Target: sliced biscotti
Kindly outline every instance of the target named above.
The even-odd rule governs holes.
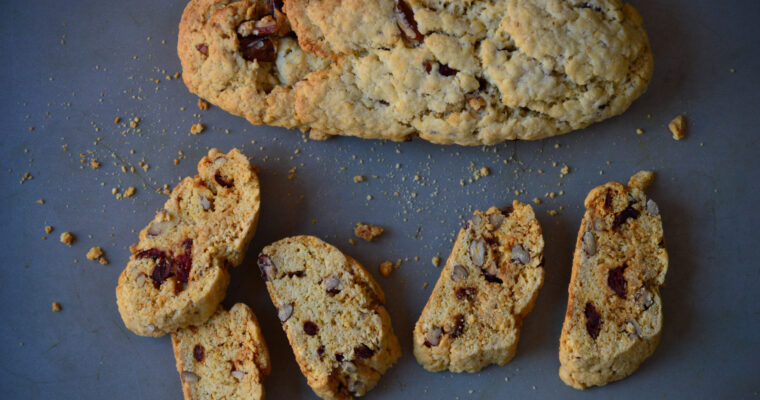
[[[605,384],[626,377],[635,371],[644,359],[651,355],[659,342],[663,322],[662,305],[659,291],[668,268],[668,257],[664,245],[662,222],[656,203],[645,196],[644,191],[654,177],[651,172],[643,171],[633,176],[627,186],[613,182],[594,188],[585,199],[586,211],[580,227],[574,255],[567,310],[560,340],[560,377],[565,383],[578,389]]]
[[[226,154],[213,148],[198,164],[199,175],[186,178],[174,189],[164,206],[149,225],[139,233],[139,242],[130,248],[132,254],[126,267],[120,276],[116,290],[118,308],[126,327],[141,336],[160,336],[190,325],[201,325],[213,314],[224,297],[229,280],[228,266],[241,264],[246,249],[258,223],[260,196],[259,182],[255,169],[241,152],[235,149]]]
[[[540,226],[530,206],[514,201],[512,206],[503,210],[493,207],[484,213],[477,211],[460,232],[440,277],[414,329],[414,354],[421,365],[431,371],[475,372],[490,364],[502,365],[510,361],[515,354],[523,318],[532,310],[535,300],[544,280],[543,255],[544,242]]]
[[[347,399],[365,394],[376,385],[380,377],[400,356],[400,346],[392,328],[390,318],[384,306],[384,293],[368,272],[355,260],[345,255],[331,245],[313,236],[295,236],[278,241],[264,248],[257,260],[271,298],[302,372],[317,395],[325,399]]]
[[[205,324],[180,329],[171,335],[177,368],[182,382],[183,392],[186,400],[198,400],[215,399],[238,400],[264,399],[263,379],[270,373],[270,361],[267,347],[254,314],[245,304],[237,303],[227,312],[220,306],[212,317]]]

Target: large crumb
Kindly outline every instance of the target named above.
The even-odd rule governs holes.
[[[653,181],[654,177],[654,172],[650,171],[643,170],[638,172],[631,177],[628,182],[628,186],[631,187],[637,188],[641,190],[646,190],[650,186]]]
[[[393,266],[395,265],[390,261],[386,261],[382,263],[381,263],[379,267],[380,273],[383,277],[388,277],[391,273],[398,265]]]
[[[129,187],[124,191],[123,196],[123,197],[127,198],[131,197],[135,194],[136,190],[136,188],[134,187]]]
[[[101,247],[94,247],[90,249],[86,255],[87,260],[93,260],[91,261],[97,260],[103,265],[109,264],[108,263],[108,261],[104,254]]]
[[[198,134],[199,134],[205,130],[205,126],[203,124],[197,123],[199,124],[193,124],[191,127],[190,132],[195,135]]]
[[[71,246],[74,241],[75,241],[75,237],[72,233],[68,232],[63,232],[60,236],[60,242],[61,242],[70,246]]]
[[[441,261],[441,257],[437,256],[436,256],[432,258],[432,264],[437,267],[440,265]]]
[[[683,139],[686,135],[686,127],[685,125],[686,123],[684,118],[681,114],[672,120],[669,124],[668,127],[672,135],[674,140],[679,140]]]
[[[357,222],[354,228],[354,234],[358,237],[362,238],[366,241],[372,241],[378,237],[383,233],[384,229],[378,226],[365,224],[361,222]]]
[[[90,163],[90,167],[94,170],[99,168],[101,167],[101,163],[95,159],[91,159]]]
[[[199,98],[198,101],[198,107],[199,109],[204,111],[209,109],[209,103],[204,100]]]

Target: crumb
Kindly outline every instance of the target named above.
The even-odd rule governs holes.
[[[60,236],[60,242],[69,245],[70,247],[75,240],[75,236],[69,232],[63,232]]]
[[[22,185],[25,181],[33,179],[33,177],[29,172],[25,172],[25,173],[22,178],[20,182]]]
[[[116,124],[120,123],[121,122],[121,118],[117,116],[118,117],[115,117],[113,122]]]
[[[43,199],[39,199],[38,198],[37,203],[41,204],[45,204],[45,200]]]
[[[95,170],[101,167],[101,163],[95,159],[91,159],[90,163],[90,167],[94,170]]]
[[[369,242],[374,240],[382,234],[384,230],[382,227],[361,223],[363,222],[357,222],[354,228],[354,234],[359,237]]]
[[[505,379],[505,382],[509,382],[509,377],[505,377],[504,381]]]
[[[353,181],[356,183],[358,183],[362,182],[366,180],[366,177],[365,177],[361,175],[357,175],[353,177]]]
[[[479,171],[481,176],[489,176],[491,172],[489,168],[487,167],[482,167]]]
[[[437,256],[436,256],[432,258],[432,264],[437,267],[440,265],[441,261],[441,257]]]
[[[136,128],[139,126],[140,118],[138,117],[133,118],[135,119],[130,120],[129,125],[132,128]]]
[[[533,200],[533,202],[536,204],[541,204],[542,202],[542,200],[540,198],[536,197]]]
[[[124,198],[128,198],[133,196],[135,194],[136,190],[136,188],[131,186],[124,191],[123,196]]]
[[[549,210],[548,209],[547,214],[551,216],[555,216],[559,214],[558,213],[556,210]]]
[[[636,132],[637,135],[641,135],[645,133],[644,129],[638,128],[637,127]]]
[[[628,182],[628,186],[631,187],[637,188],[643,191],[649,187],[653,181],[654,177],[654,172],[650,171],[643,170],[638,172],[631,177]]]
[[[389,261],[384,261],[386,262],[381,263],[379,267],[380,273],[383,277],[387,277],[390,275],[394,268],[393,263]]]
[[[52,311],[55,312],[59,312],[63,309],[62,308],[61,304],[57,302],[53,302],[52,305]]]
[[[93,261],[98,259],[104,255],[103,251],[102,251],[101,247],[93,247],[87,252],[86,257],[87,259]]]
[[[351,245],[356,245],[356,241],[352,238],[349,238],[348,240]]]
[[[209,103],[204,100],[199,98],[197,104],[199,109],[203,111],[208,110],[209,108]]]
[[[669,130],[672,134],[673,139],[678,140],[683,139],[686,135],[686,122],[683,116],[679,115],[672,120],[668,125]]]
[[[195,135],[199,134],[205,130],[205,126],[203,124],[197,123],[199,124],[193,124],[191,127],[190,132]]]
[[[422,288],[423,290],[427,288],[429,284],[428,282],[424,282],[422,286]]]
[[[47,234],[49,234],[53,231],[53,227],[48,225],[44,227],[44,229]]]

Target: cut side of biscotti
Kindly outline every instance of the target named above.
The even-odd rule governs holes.
[[[263,379],[270,373],[270,362],[268,350],[255,315],[245,304],[237,303],[227,312],[221,306],[205,324],[180,329],[171,335],[177,368],[182,384],[185,400],[205,400],[212,399],[241,400],[264,399]]]
[[[532,310],[535,300],[544,280],[543,255],[544,242],[540,226],[531,207],[514,201],[512,206],[501,210],[494,206],[484,213],[477,211],[460,232],[440,277],[414,329],[414,353],[419,363],[429,371],[476,372],[490,364],[503,365],[510,361],[515,354],[523,318]]]
[[[662,304],[659,290],[664,281],[668,266],[668,256],[665,248],[662,223],[657,203],[645,196],[644,191],[654,177],[651,172],[643,171],[633,176],[627,186],[613,181],[590,191],[585,201],[586,211],[579,231],[574,255],[567,310],[560,340],[560,377],[567,384],[577,389],[606,384],[632,374],[644,360],[652,354],[660,339],[663,321]]]
[[[213,314],[224,297],[229,281],[228,267],[240,264],[258,223],[260,196],[259,182],[255,169],[241,152],[235,149],[226,154],[213,148],[198,164],[199,175],[186,178],[174,189],[164,206],[149,225],[139,233],[139,242],[130,248],[132,254],[126,267],[120,275],[116,292],[119,311],[127,328],[141,336],[160,336],[190,325],[201,325]]]
[[[347,399],[365,394],[375,386],[383,373],[395,363],[401,352],[398,340],[393,331],[389,315],[383,305],[385,301],[384,293],[368,272],[355,260],[345,255],[332,245],[312,236],[297,236],[283,239],[264,248],[257,260],[272,300],[301,370],[317,395],[325,399]]]
[[[179,27],[178,52],[187,89],[234,114],[243,116],[253,123],[310,129],[315,137],[342,135],[401,141],[417,137],[439,144],[482,145],[516,139],[533,140],[565,133],[622,113],[645,91],[652,74],[653,58],[640,14],[629,4],[619,0],[567,1],[527,0],[474,0],[465,3],[447,0],[285,0],[282,8],[270,1],[192,0],[186,7]]]

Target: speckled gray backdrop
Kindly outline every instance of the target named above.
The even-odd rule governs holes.
[[[430,399],[563,398],[757,398],[760,387],[756,363],[760,356],[758,249],[758,127],[760,123],[760,3],[753,1],[634,1],[645,20],[655,55],[655,75],[648,92],[622,116],[555,139],[478,148],[438,147],[418,140],[401,144],[340,138],[322,142],[306,141],[300,132],[251,125],[214,107],[202,113],[179,79],[167,79],[181,70],[175,51],[177,27],[184,0],[116,2],[86,1],[5,1],[0,27],[2,133],[0,137],[2,256],[0,271],[0,397],[11,399],[182,399],[169,340],[137,337],[123,327],[115,305],[114,286],[136,236],[166,199],[156,189],[195,172],[196,163],[211,147],[240,148],[258,164],[263,188],[261,222],[244,263],[234,271],[225,305],[243,300],[258,314],[272,355],[273,371],[265,384],[270,399],[314,398],[297,367],[255,266],[255,255],[266,244],[291,234],[315,234],[329,241],[364,264],[386,290],[389,310],[405,354],[366,398]],[[609,180],[624,180],[643,167],[658,172],[650,194],[661,206],[671,264],[663,294],[666,320],[661,345],[633,376],[605,387],[579,392],[564,385],[557,376],[557,352],[574,241],[587,190]],[[411,353],[411,330],[439,273],[430,258],[447,256],[456,232],[473,209],[507,205],[514,198],[531,203],[536,196],[543,201],[535,206],[546,236],[546,281],[532,314],[526,318],[516,358],[504,367],[490,367],[477,374],[428,373],[417,365]],[[378,242],[349,244],[354,222],[374,222],[388,229]],[[666,123],[680,113],[688,119],[688,137],[678,143],[671,138]],[[102,246],[111,262],[105,267],[84,257],[90,246]],[[378,263],[403,258],[403,264],[388,279],[378,275]],[[70,248],[57,241],[63,231],[73,232],[78,239]],[[136,196],[119,200],[111,191],[136,187]],[[476,168],[489,167],[491,175],[470,182]],[[208,128],[198,136],[189,135],[190,125],[201,122]],[[103,164],[97,171],[88,166],[93,157]],[[54,300],[64,307],[58,314],[50,310]],[[141,119],[136,130],[127,124],[137,116]],[[367,182],[353,183],[355,175],[367,176]],[[564,164],[571,172],[560,178]],[[20,184],[27,171],[32,178]],[[44,225],[55,227],[48,236]]]

